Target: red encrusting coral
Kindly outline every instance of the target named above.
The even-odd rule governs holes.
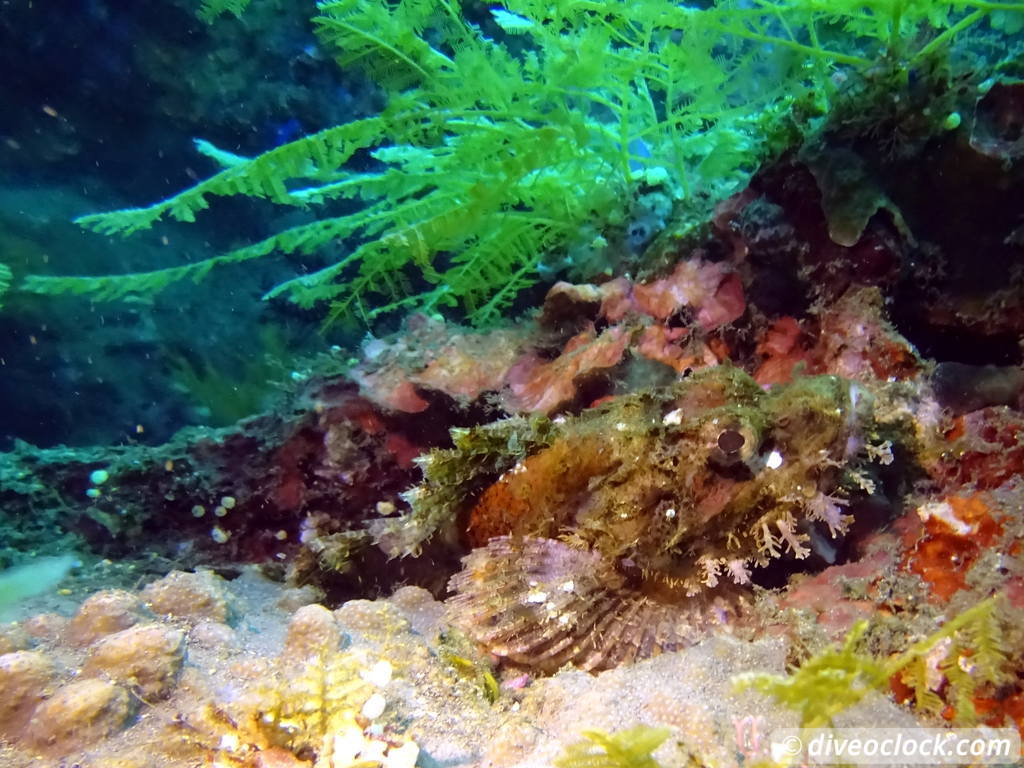
[[[793,373],[797,366],[802,364],[806,367],[809,357],[808,351],[801,341],[802,331],[799,321],[789,316],[783,316],[767,328],[756,347],[756,354],[762,358],[753,375],[756,381],[763,386],[786,383],[791,380]]]
[[[716,365],[723,359],[727,359],[727,354],[718,354],[714,348],[717,339],[702,340],[700,336],[685,329],[656,324],[644,328],[635,347],[636,353],[648,359],[663,363],[681,373],[701,367]]]
[[[883,295],[876,287],[853,288],[823,311],[819,318],[818,343],[814,352],[812,370],[823,372],[863,381],[894,381],[915,378],[923,367],[913,347],[893,326],[886,318]]]
[[[516,358],[521,341],[520,336],[503,330],[480,334],[465,333],[453,336],[451,340],[432,353],[432,359],[422,371],[416,374],[413,380],[418,386],[442,392],[463,402],[471,402],[486,392],[498,391],[502,386],[511,366]]]
[[[970,485],[981,490],[991,490],[1024,473],[1024,413],[1004,406],[985,408],[955,417],[949,422],[941,449],[930,463],[929,470],[934,477],[948,487],[954,487]]]
[[[984,492],[965,495],[953,495],[939,501],[924,504],[917,509],[920,526],[910,526],[903,535],[904,565],[911,572],[916,574],[929,584],[932,599],[937,602],[947,601],[957,592],[968,588],[968,575],[984,550],[997,544],[1004,533],[1003,516],[993,509],[989,498]]]
[[[363,344],[363,358],[350,374],[366,398],[385,410],[412,414],[425,412],[431,405],[429,393],[440,393],[464,407],[486,393],[500,390],[510,369],[522,353],[524,334],[513,329],[476,332],[419,315],[414,315],[407,320],[404,332],[388,340],[374,339]]]
[[[897,557],[890,537],[877,537],[871,553],[854,562],[831,566],[817,575],[794,578],[779,601],[779,607],[796,609],[825,631],[830,640],[839,641],[846,635],[857,621],[872,618],[880,609],[880,596],[877,589],[877,583],[881,574],[891,569]],[[856,582],[863,582],[862,597],[850,597],[848,586]]]
[[[415,314],[407,321],[405,331],[387,341],[376,338],[364,344],[362,361],[350,372],[364,396],[384,410],[402,413],[422,413],[431,408],[431,393],[440,393],[464,407],[490,393],[501,393],[503,406],[512,413],[552,413],[574,404],[589,383],[607,379],[631,348],[638,355],[664,363],[680,373],[692,368],[716,364],[730,357],[729,348],[723,338],[707,335],[741,319],[747,308],[741,276],[725,263],[706,261],[699,252],[677,262],[670,275],[640,284],[620,277],[600,285],[557,283],[547,293],[537,328],[474,332]],[[557,341],[559,333],[575,332],[566,342]],[[595,323],[610,323],[600,330]],[[682,318],[688,325],[675,325]]]
[[[633,283],[627,277],[619,277],[604,283],[600,287],[601,302],[599,310],[599,316],[613,324],[619,323],[627,317],[634,309]]]

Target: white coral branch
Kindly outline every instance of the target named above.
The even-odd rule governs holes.
[[[797,559],[805,559],[810,553],[810,549],[803,546],[802,542],[807,540],[808,536],[804,534],[798,534],[795,530],[795,521],[788,513],[776,521],[776,525],[789,549]]]
[[[733,559],[726,562],[726,568],[734,582],[741,585],[750,584],[750,572],[746,565],[745,559]]]
[[[846,531],[851,518],[842,513],[842,508],[848,504],[847,500],[820,492],[806,502],[804,506],[808,519],[823,522],[828,526],[831,536],[834,537]]]
[[[775,558],[781,557],[781,551],[779,547],[781,540],[775,538],[768,526],[768,522],[762,522],[759,534],[760,541],[758,543],[758,548],[762,553],[768,557]]]
[[[704,585],[710,588],[714,588],[719,582],[718,577],[720,570],[720,564],[718,560],[705,555],[700,557],[696,564],[701,568],[703,575],[701,580]]]

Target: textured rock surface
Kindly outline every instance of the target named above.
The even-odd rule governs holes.
[[[217,621],[162,618],[105,636],[83,649],[68,636],[37,643],[37,649],[0,656],[0,714],[11,746],[0,749],[1,768],[72,766],[83,768],[194,768],[200,764],[231,768],[333,768],[359,762],[384,768],[443,765],[452,768],[546,768],[588,728],[615,731],[641,724],[671,728],[673,734],[654,754],[664,767],[699,765],[734,768],[768,759],[768,737],[775,728],[797,726],[797,715],[754,692],[738,692],[733,677],[746,671],[781,673],[801,643],[822,644],[822,627],[813,619],[812,602],[852,604],[849,586],[883,571],[892,579],[901,559],[892,553],[885,559],[869,556],[861,564],[838,567],[794,590],[780,612],[773,613],[776,594],[766,593],[756,608],[770,620],[766,630],[739,636],[710,634],[689,648],[593,675],[567,667],[546,678],[498,666],[445,622],[445,606],[420,587],[402,587],[391,599],[349,601],[333,611],[316,604],[283,611],[281,598],[288,590],[250,570],[221,586],[221,597],[239,613],[233,628]],[[912,726],[916,721],[912,713],[879,693],[841,714],[837,724],[851,726]],[[891,536],[878,545],[898,551],[901,541]],[[933,631],[936,619],[924,617],[917,629]],[[880,599],[868,590],[856,605]]]
[[[290,621],[284,646],[284,654],[301,659],[317,654],[338,650],[341,646],[341,633],[331,612],[321,605],[308,605],[299,609]]]
[[[200,571],[196,573],[187,573],[179,571],[173,571],[165,577],[147,586],[142,593],[142,599],[151,610],[157,614],[192,620],[210,619],[227,624],[229,616],[228,602],[222,579],[208,571]]]
[[[149,624],[135,627],[105,637],[92,646],[82,670],[82,676],[107,678],[128,687],[146,701],[162,698],[169,694],[183,663],[185,648],[184,634],[181,630],[159,624]]]
[[[126,723],[132,711],[132,701],[127,691],[117,685],[101,680],[91,679],[71,683],[58,689],[55,694],[37,707],[28,728],[25,739],[29,744],[56,755],[63,755],[118,732]]]
[[[16,737],[30,718],[35,708],[48,693],[56,676],[52,660],[43,653],[36,651],[17,651],[0,656],[0,735],[9,738]]]
[[[70,621],[67,630],[67,638],[70,642],[85,646],[104,636],[127,629],[137,623],[143,615],[145,610],[138,596],[123,590],[104,590],[93,595],[85,601]]]
[[[0,628],[0,654],[5,654],[29,648],[29,637],[27,632],[23,626],[15,624],[9,624]]]

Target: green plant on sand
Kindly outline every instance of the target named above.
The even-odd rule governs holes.
[[[387,104],[380,114],[332,127],[247,159],[203,145],[223,169],[192,187],[150,206],[82,216],[79,224],[102,234],[131,234],[168,218],[190,223],[216,196],[245,196],[323,212],[321,216],[229,252],[170,268],[112,276],[29,276],[19,288],[40,294],[79,293],[100,301],[152,294],[178,279],[201,280],[212,268],[285,253],[315,259],[315,269],[274,286],[263,298],[285,297],[305,308],[328,303],[328,320],[355,317],[367,320],[394,310],[457,307],[478,325],[499,320],[520,291],[541,281],[553,263],[619,253],[639,196],[655,194],[666,200],[682,230],[705,220],[713,205],[741,185],[766,154],[796,142],[812,117],[826,114],[836,98],[835,67],[866,71],[882,63],[901,76],[969,29],[997,36],[1024,4],[991,0],[754,0],[724,0],[706,10],[662,0],[510,0],[486,22],[472,23],[457,0],[326,0],[317,5],[316,30],[343,67],[363,70],[386,90]],[[245,1],[207,1],[203,12],[210,18],[222,11],[241,13]],[[356,170],[351,160],[368,152],[376,162],[369,170]],[[349,200],[348,213],[335,214],[329,203]]]
[[[671,735],[671,729],[639,725],[610,734],[604,731],[595,729],[583,731],[584,741],[570,745],[555,762],[556,768],[660,768],[660,763],[650,755]]]

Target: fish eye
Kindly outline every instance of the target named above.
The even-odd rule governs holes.
[[[719,434],[717,442],[719,449],[726,454],[733,454],[737,452],[744,446],[746,439],[742,433],[734,429],[726,429]]]
[[[740,420],[731,420],[725,424],[708,424],[714,429],[708,429],[707,435],[709,452],[708,457],[709,464],[717,471],[731,476],[744,473],[750,470],[747,463],[757,451],[760,443],[759,436],[749,425]]]

